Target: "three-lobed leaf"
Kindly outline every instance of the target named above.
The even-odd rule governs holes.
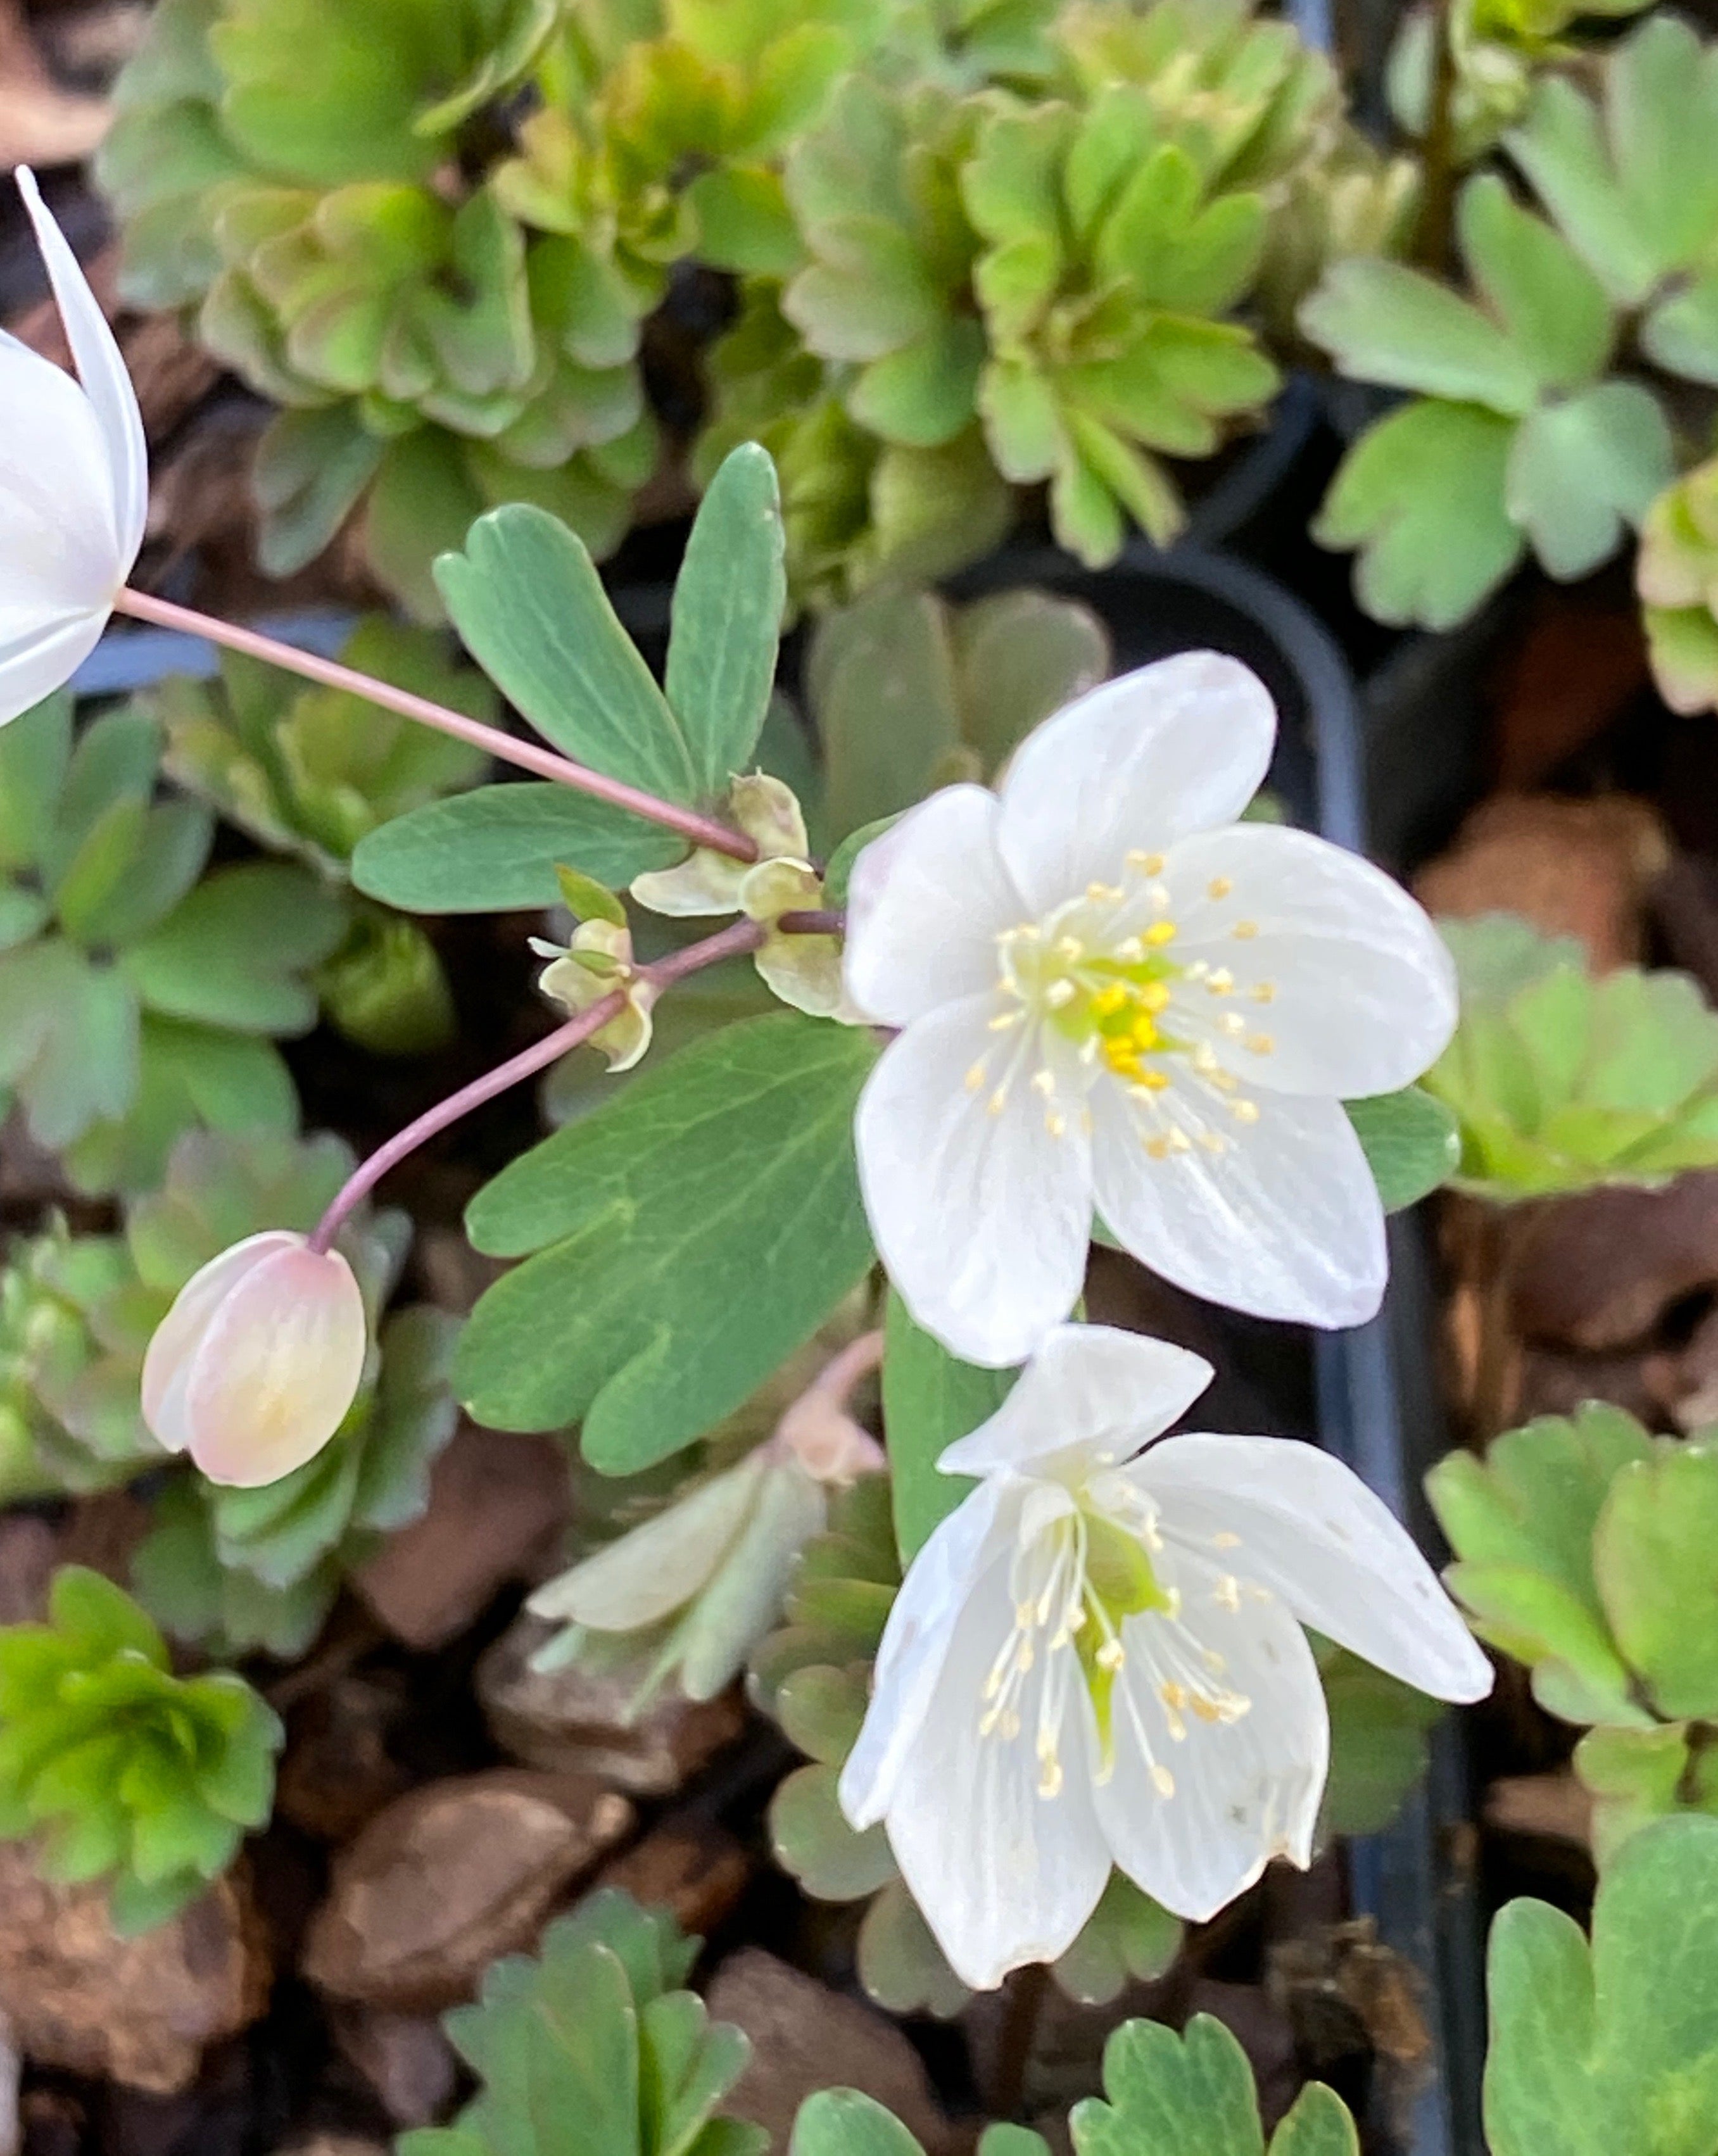
[[[1385,1211],[1394,1213],[1415,1204],[1448,1180],[1460,1163],[1460,1137],[1455,1117],[1446,1105],[1416,1086],[1393,1093],[1352,1101],[1344,1104],[1373,1173]]]
[[[876,1053],[864,1033],[782,1013],[724,1029],[646,1071],[622,1093],[517,1160],[471,1201],[466,1224],[476,1245],[492,1255],[527,1257],[481,1298],[461,1340],[455,1384],[478,1418],[498,1427],[553,1429],[583,1419],[585,1456],[605,1472],[627,1472],[678,1450],[740,1403],[810,1334],[863,1274],[872,1255],[856,1182],[851,1129],[853,1105]]]

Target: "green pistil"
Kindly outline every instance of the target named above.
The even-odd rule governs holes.
[[[1086,1513],[1087,1544],[1083,1622],[1074,1635],[1074,1645],[1093,1705],[1103,1760],[1107,1763],[1113,1757],[1113,1693],[1121,1664],[1119,1636],[1123,1623],[1129,1617],[1153,1611],[1169,1612],[1174,1606],[1172,1598],[1159,1582],[1147,1550],[1136,1537],[1102,1516]]]

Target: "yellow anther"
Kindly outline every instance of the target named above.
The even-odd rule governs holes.
[[[1047,1068],[1041,1068],[1032,1075],[1030,1082],[1031,1088],[1047,1099],[1053,1096],[1056,1090],[1056,1079],[1053,1071]]]
[[[1144,1141],[1144,1147],[1148,1156],[1153,1159],[1161,1161],[1168,1158],[1171,1149],[1168,1137],[1160,1135],[1149,1137]]]
[[[1092,881],[1087,887],[1086,896],[1088,901],[1094,904],[1114,902],[1125,896],[1121,889],[1097,881]]]
[[[1138,963],[1145,956],[1144,947],[1139,936],[1130,936],[1115,945],[1115,957],[1124,963],[1130,964]]]
[[[1251,940],[1258,935],[1258,924],[1250,918],[1236,922],[1231,931],[1232,936],[1238,940]]]
[[[1128,865],[1149,876],[1160,875],[1165,865],[1163,855],[1134,850],[1129,851],[1126,857]]]
[[[1124,1666],[1125,1654],[1120,1641],[1112,1638],[1098,1650],[1095,1659],[1098,1667],[1112,1672],[1119,1671]]]
[[[1100,1018],[1107,1017],[1123,1009],[1129,1000],[1129,990],[1123,983],[1114,982],[1098,990],[1092,998],[1091,1008],[1094,1014]]]
[[[1214,1548],[1220,1549],[1227,1549],[1240,1547],[1242,1538],[1237,1534],[1230,1531],[1222,1531],[1212,1536],[1211,1542]]]
[[[1220,1157],[1225,1153],[1227,1148],[1227,1142],[1219,1134],[1208,1130],[1201,1130],[1198,1134],[1197,1142],[1203,1149],[1215,1157]]]
[[[986,1074],[985,1065],[981,1061],[974,1063],[966,1072],[964,1082],[967,1091],[975,1092],[982,1087]]]
[[[1076,962],[1084,955],[1084,947],[1078,938],[1067,934],[1059,938],[1054,947],[1056,955],[1070,963]]]
[[[1051,1799],[1058,1795],[1063,1784],[1063,1774],[1058,1761],[1052,1756],[1043,1761],[1037,1785],[1037,1793],[1041,1799]]]
[[[1207,886],[1207,895],[1212,901],[1219,901],[1229,896],[1233,887],[1231,879],[1220,875],[1211,879]]]
[[[1214,1069],[1206,1074],[1211,1085],[1220,1091],[1226,1094],[1235,1091],[1240,1082],[1233,1074],[1225,1069]]]
[[[1175,1681],[1167,1681],[1160,1688],[1160,1696],[1164,1704],[1173,1712],[1185,1711],[1188,1702],[1188,1696],[1184,1686]]]
[[[1259,982],[1253,986],[1249,992],[1252,1000],[1262,1004],[1269,1004],[1274,1001],[1276,993],[1275,985],[1268,982]]]
[[[1240,1583],[1234,1575],[1223,1575],[1213,1592],[1213,1598],[1221,1607],[1232,1614],[1239,1611],[1241,1598]]]
[[[1153,1784],[1160,1796],[1166,1799],[1173,1797],[1175,1792],[1175,1779],[1169,1770],[1160,1763],[1154,1763],[1150,1770]]]
[[[1170,992],[1168,983],[1160,981],[1144,983],[1137,992],[1137,999],[1146,1011],[1155,1013],[1161,1012],[1170,1002]]]
[[[1142,1069],[1137,1074],[1135,1081],[1137,1087],[1148,1093],[1154,1094],[1166,1090],[1170,1084],[1169,1077],[1159,1071]]]
[[[1177,932],[1175,922],[1166,920],[1153,922],[1143,932],[1143,939],[1147,945],[1160,948],[1173,940]]]
[[[1074,983],[1062,976],[1052,981],[1044,991],[1044,1002],[1052,1009],[1063,1008],[1074,1000],[1078,992]]]
[[[1006,1088],[1000,1086],[991,1095],[987,1104],[987,1113],[993,1117],[1000,1116],[1003,1113],[1006,1102]]]
[[[1178,1127],[1169,1131],[1168,1138],[1170,1152],[1179,1154],[1188,1152],[1191,1149],[1191,1143],[1185,1132]]]
[[[1053,1111],[1046,1115],[1045,1126],[1047,1132],[1054,1138],[1059,1139],[1066,1134],[1067,1127],[1066,1116]]]
[[[1005,1742],[1012,1742],[1019,1738],[1021,1726],[1020,1717],[1016,1712],[1011,1710],[1001,1716],[1000,1723],[1000,1733]]]
[[[1191,1058],[1193,1067],[1202,1075],[1209,1076],[1219,1068],[1215,1051],[1208,1043],[1200,1043],[1194,1049]]]
[[[1226,968],[1219,968],[1209,974],[1206,981],[1206,992],[1214,996],[1222,997],[1232,993],[1235,985],[1233,974]]]
[[[1000,1013],[988,1020],[989,1029],[994,1032],[1007,1031],[1023,1021],[1025,1014],[1023,1010],[1015,1009]]]
[[[1151,1016],[1142,1011],[1131,1021],[1130,1034],[1132,1040],[1141,1050],[1148,1050],[1156,1045],[1160,1038],[1157,1028]]]
[[[1222,1014],[1217,1023],[1224,1033],[1232,1037],[1239,1037],[1246,1032],[1246,1020],[1238,1012],[1229,1011]]]
[[[1233,1101],[1229,1103],[1231,1112],[1236,1121],[1247,1125],[1256,1124],[1259,1119],[1259,1108],[1254,1101],[1244,1098]]]
[[[1252,1035],[1247,1040],[1246,1045],[1249,1051],[1256,1055],[1267,1055],[1273,1052],[1275,1045],[1273,1036],[1262,1033]]]
[[[1207,1725],[1214,1725],[1224,1718],[1218,1705],[1204,1693],[1196,1693],[1191,1697],[1190,1703],[1191,1710],[1197,1718]]]

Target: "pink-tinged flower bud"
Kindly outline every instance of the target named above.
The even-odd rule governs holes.
[[[183,1452],[213,1481],[247,1487],[273,1483],[310,1460],[334,1435],[352,1404],[363,1373],[368,1335],[362,1295],[347,1260],[337,1252],[315,1253],[301,1235],[277,1230],[248,1237],[209,1261],[188,1282],[152,1337],[141,1374],[143,1416],[156,1439],[170,1451]]]

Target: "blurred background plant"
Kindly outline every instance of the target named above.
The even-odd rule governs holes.
[[[1055,533],[1093,564],[1114,557],[1132,521],[1162,542],[1181,525],[1183,475],[1268,419],[1296,299],[1333,255],[1400,243],[1412,201],[1412,169],[1380,157],[1346,122],[1330,62],[1245,0],[1158,0],[1119,10],[1085,0],[459,0],[445,10],[400,7],[379,27],[355,0],[165,0],[123,78],[98,172],[122,223],[125,293],[140,305],[193,309],[204,346],[278,407],[255,469],[264,567],[286,574],[318,555],[357,511],[371,572],[419,616],[440,613],[428,566],[489,505],[528,498],[562,515],[601,556],[639,519],[678,507],[736,439],[757,434],[781,465],[794,591],[817,604],[852,598],[882,577],[930,576],[987,552],[1045,486]]]

